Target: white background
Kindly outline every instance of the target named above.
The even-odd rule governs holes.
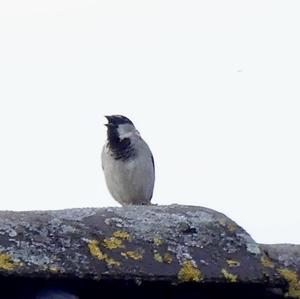
[[[152,149],[155,158],[157,174],[153,203],[164,204],[177,203],[210,207],[224,213],[246,229],[259,242],[269,243],[282,242],[300,243],[299,227],[300,173],[300,81],[300,32],[299,1],[253,0],[166,1],[124,0],[97,1],[93,0],[0,0],[0,209],[18,210],[116,206],[106,188],[100,164],[100,152],[105,139],[104,114],[124,114],[132,120]]]

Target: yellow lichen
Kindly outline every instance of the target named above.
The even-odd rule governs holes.
[[[58,267],[50,266],[49,269],[51,272],[56,273],[60,272],[60,269]]]
[[[203,280],[203,277],[201,272],[197,267],[193,265],[192,261],[188,260],[186,261],[184,261],[183,265],[178,274],[178,277],[179,281],[184,282],[188,282],[192,281],[195,282],[199,282]]]
[[[228,231],[230,232],[234,232],[237,228],[237,226],[235,224],[231,223],[230,222],[227,226]]]
[[[115,231],[112,236],[116,238],[120,238],[119,239],[131,241],[131,236],[129,235],[130,234],[124,231],[118,230],[119,231]]]
[[[235,275],[229,272],[225,269],[222,269],[221,271],[224,276],[226,279],[227,280],[230,282],[237,282],[237,275]]]
[[[136,260],[140,260],[144,257],[138,252],[136,251],[129,251],[125,252],[122,252],[121,255],[127,258],[130,258]]]
[[[158,252],[154,253],[154,258],[157,262],[162,263],[163,261],[163,260],[162,256],[158,253],[156,253]]]
[[[165,254],[164,254],[163,258],[163,262],[169,264],[171,264],[173,260],[172,256],[168,253],[167,253]]]
[[[159,246],[163,244],[163,240],[162,240],[159,238],[154,238],[153,241],[156,246]]]
[[[1,255],[0,253],[0,269],[7,270],[13,270],[17,265],[18,267],[18,264],[13,262],[10,256],[7,254],[2,253]]]
[[[157,262],[161,263],[165,263],[169,264],[171,263],[173,259],[171,255],[169,253],[165,253],[163,256],[156,251],[154,253],[154,258]]]
[[[219,223],[223,226],[225,226],[226,222],[226,219],[225,218],[221,218],[220,220],[219,218]]]
[[[107,238],[103,240],[103,246],[107,248],[107,249],[111,249],[124,248],[125,246],[123,244],[122,240],[115,237],[110,237],[112,238]]]
[[[109,255],[102,253],[98,246],[99,245],[99,241],[95,240],[91,240],[88,245],[90,251],[92,255],[99,259],[100,261],[104,261],[105,262],[110,266],[119,266],[120,264],[119,262],[107,256]]]
[[[289,287],[287,296],[295,298],[299,299],[300,297],[300,282],[299,282],[297,273],[293,271],[286,269],[279,269],[278,272],[288,281]]]
[[[100,241],[95,240],[91,240],[88,245],[90,251],[92,255],[98,258],[99,260],[103,260],[104,258],[103,259],[103,254],[100,250],[98,246],[99,242]]]
[[[240,262],[235,260],[226,260],[227,263],[229,267],[239,267],[240,266]]]
[[[274,265],[270,258],[266,256],[264,256],[261,258],[261,262],[264,267],[273,268],[274,268]]]
[[[120,266],[120,263],[117,261],[111,258],[109,258],[105,253],[105,259],[104,261],[108,264],[106,265],[113,266]]]

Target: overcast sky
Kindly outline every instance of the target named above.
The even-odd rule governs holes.
[[[0,209],[18,210],[118,206],[107,191],[101,167],[100,154],[105,139],[104,114],[124,114],[132,120],[153,151],[157,172],[153,203],[162,204],[176,203],[209,207],[227,215],[248,231],[256,241],[266,243],[287,242],[300,243],[300,135],[300,42],[299,1],[273,0],[214,0],[204,1],[84,0],[0,0]]]

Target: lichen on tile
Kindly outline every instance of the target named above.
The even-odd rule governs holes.
[[[297,273],[288,269],[279,269],[278,271],[287,281],[289,285],[289,287],[287,295],[288,296],[290,297],[299,299],[300,297],[300,282]]]
[[[163,262],[169,264],[171,264],[173,260],[172,256],[170,255],[172,254],[166,253],[163,255]]]
[[[203,276],[200,270],[195,266],[191,260],[186,260],[185,262],[184,260],[182,267],[179,272],[178,274],[178,278],[180,282],[199,282],[203,280]]]
[[[111,250],[112,249],[124,248],[125,247],[121,239],[115,237],[111,237],[109,238],[105,238],[103,241],[103,246],[106,248]]]
[[[129,233],[125,231],[118,230],[116,231],[112,234],[113,237],[118,238],[124,240],[126,240],[131,241],[132,239]]]
[[[137,251],[125,251],[127,252],[122,252],[121,255],[127,258],[130,258],[134,260],[141,260],[143,257],[143,255]]]
[[[106,254],[101,251],[98,246],[99,245],[99,241],[95,240],[91,240],[88,245],[90,252],[92,255],[101,261],[102,261],[108,264],[106,265],[113,266],[120,266],[120,262],[116,261],[115,260],[111,258]]]
[[[157,252],[154,253],[154,258],[157,262],[162,263],[163,261],[163,259],[161,255]]]
[[[163,244],[163,240],[157,237],[156,236],[153,240],[155,246],[161,246]]]
[[[238,276],[233,274],[229,272],[225,269],[222,269],[221,271],[226,280],[230,282],[237,282],[237,280]]]
[[[274,265],[271,259],[267,256],[263,256],[262,258],[261,256],[261,262],[264,267],[273,268],[274,268]]]
[[[236,260],[233,260],[230,259],[226,260],[226,261],[229,267],[239,267],[240,266],[240,262]]]
[[[5,270],[11,270],[15,269],[18,265],[18,263],[13,262],[13,261],[10,255],[3,253],[1,253],[0,256],[0,269]]]

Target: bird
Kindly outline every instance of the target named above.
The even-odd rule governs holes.
[[[155,178],[155,167],[153,155],[148,145],[143,139],[131,120],[123,115],[112,115],[105,116],[108,122],[104,125],[107,127],[107,139],[103,147],[101,158],[106,184],[110,193],[115,200],[123,206],[134,205],[151,205],[151,201],[153,193]]]

